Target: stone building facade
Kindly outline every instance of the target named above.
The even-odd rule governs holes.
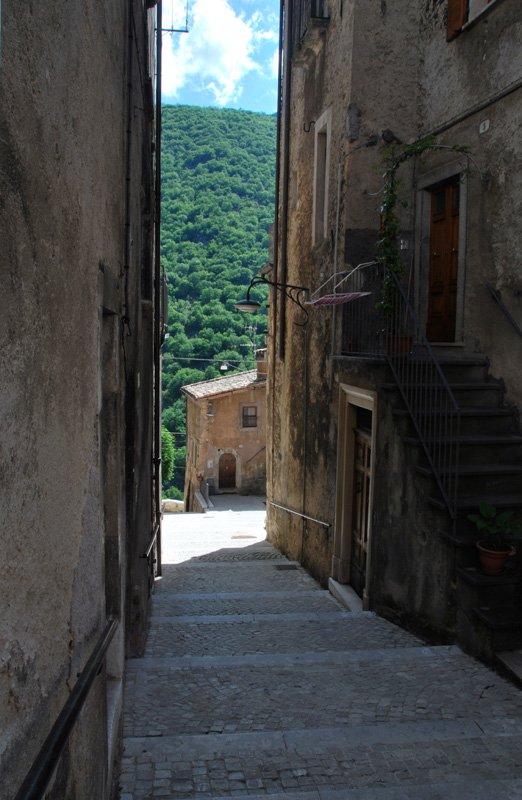
[[[185,480],[185,511],[200,511],[206,508],[210,493],[236,492],[242,494],[264,495],[266,491],[266,373],[265,351],[258,351],[258,369],[181,387],[186,398],[187,408],[187,454]]]
[[[153,170],[155,47],[155,9],[145,0],[20,2],[2,0],[0,88],[0,342],[1,547],[0,608],[0,771],[3,797],[13,798],[111,617],[119,621],[102,670],[95,680],[54,774],[46,798],[88,800],[108,797],[120,732],[121,690],[125,656],[142,650],[148,621],[154,552],[144,558],[158,515],[153,501],[154,461],[160,454],[154,447],[155,324],[153,228],[154,197]]]
[[[519,325],[522,318],[520,279],[520,215],[522,199],[519,128],[522,91],[522,8],[509,0],[374,3],[367,0],[330,0],[326,3],[285,0],[281,120],[279,146],[278,210],[273,281],[308,288],[308,304],[301,308],[278,292],[271,292],[269,330],[267,499],[290,510],[268,505],[268,531],[273,542],[302,563],[326,586],[331,581],[350,587],[355,606],[372,609],[436,641],[457,641],[484,658],[521,644],[520,577],[513,563],[499,579],[486,578],[477,570],[476,531],[467,518],[484,498],[521,516],[522,453],[518,422],[522,393],[519,371],[522,341],[494,295]],[[400,183],[393,217],[398,229],[393,244],[404,267],[394,319],[381,307],[384,270],[376,243],[382,235],[383,175],[395,158],[419,141],[420,157],[405,158],[396,175]]]

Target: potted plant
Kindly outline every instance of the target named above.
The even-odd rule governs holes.
[[[481,570],[488,575],[499,575],[504,569],[508,556],[515,554],[517,545],[522,534],[522,525],[512,523],[513,511],[498,512],[495,506],[483,501],[479,506],[479,514],[469,514],[467,518],[475,524],[482,537],[476,544],[479,551]]]

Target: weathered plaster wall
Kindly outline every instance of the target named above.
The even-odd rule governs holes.
[[[402,137],[416,135],[417,123],[416,97],[418,52],[408,26],[417,25],[418,9],[411,3],[380,4],[360,1],[347,3],[329,3],[330,20],[319,31],[307,33],[292,62],[291,115],[290,125],[287,282],[310,287],[312,292],[337,271],[373,257],[379,228],[381,173],[373,168],[380,163],[386,144],[379,138],[386,127]],[[269,354],[275,359],[269,393],[275,392],[269,448],[269,494],[274,501],[333,524],[329,529],[269,507],[268,522],[271,538],[294,557],[302,558],[306,566],[324,583],[329,575],[332,551],[335,502],[337,431],[337,395],[330,369],[330,353],[339,351],[336,340],[341,314],[325,307],[310,310],[306,329],[297,328],[292,322],[303,322],[303,313],[287,302],[284,361],[279,359],[279,320],[271,320],[274,345]],[[327,224],[324,239],[314,244],[312,240],[315,129],[313,123],[329,112],[329,148]],[[411,209],[405,213],[403,224],[408,231],[413,225]],[[371,136],[380,139],[377,146],[365,147]],[[332,323],[337,331],[332,345]],[[330,282],[322,293],[333,289]]]
[[[466,348],[485,353],[491,360],[493,374],[504,379],[510,399],[519,405],[522,401],[519,369],[522,343],[494,303],[484,284],[489,281],[501,293],[502,299],[519,325],[522,320],[522,297],[520,293],[520,250],[519,221],[522,210],[522,177],[519,169],[513,167],[520,161],[521,87],[497,102],[488,103],[504,91],[517,86],[522,79],[522,55],[520,44],[522,33],[522,16],[519,3],[497,2],[452,41],[445,44],[443,22],[427,19],[421,31],[424,58],[420,65],[422,131],[428,132],[448,123],[455,122],[440,138],[446,144],[464,144],[469,146],[476,163],[469,163],[467,221],[470,232],[466,256],[466,292],[464,300],[465,342]],[[468,119],[458,122],[462,113],[469,113]],[[488,129],[480,133],[480,123],[486,123]],[[484,173],[487,180],[481,180],[480,173]]]
[[[143,110],[133,112],[134,141],[131,156],[134,198],[130,205],[135,250],[130,253],[127,299],[132,335],[125,329],[125,355],[120,338],[124,283],[127,10],[129,3],[102,4],[77,0],[20,4],[7,0],[2,3],[2,66],[0,72],[0,293],[3,300],[0,318],[1,363],[0,428],[2,503],[0,536],[2,543],[0,610],[0,769],[5,795],[13,796],[104,628],[106,612],[124,614],[126,509],[122,491],[126,384],[122,367],[150,361],[150,351],[143,355],[139,338],[143,329],[140,302],[142,250],[147,233],[142,224],[144,202],[143,145],[149,152],[150,124]],[[49,797],[82,799],[106,796],[107,756],[105,674],[95,684],[60,765]],[[108,659],[112,676],[122,678],[124,622]],[[132,410],[135,418],[150,387],[150,376],[143,372]],[[130,461],[137,467],[136,437],[150,444],[150,434],[133,426]],[[135,2],[139,45],[144,55],[145,39],[142,3]],[[111,577],[118,582],[106,607],[106,545]],[[145,108],[135,62],[134,107]],[[103,320],[116,320],[105,333]]]

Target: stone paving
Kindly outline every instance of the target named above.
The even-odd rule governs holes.
[[[264,542],[263,506],[251,512],[244,497],[239,512],[231,510],[234,498],[226,497],[208,520],[208,515],[174,515],[164,521],[163,534],[165,566],[155,594],[151,627],[145,657],[128,661],[124,708],[124,749],[120,780],[121,800],[224,798],[278,800],[477,800],[522,798],[522,695],[515,687],[455,647],[426,647],[423,642],[370,612],[349,613],[302,570]]]

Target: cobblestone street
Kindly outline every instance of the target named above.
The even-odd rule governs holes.
[[[204,515],[169,515],[163,525],[163,576],[156,585],[150,633],[144,658],[128,660],[124,705],[124,750],[120,783],[122,800],[216,798],[308,800],[481,800],[488,798],[522,799],[522,692],[455,647],[427,647],[423,642],[370,612],[349,613],[296,563],[288,561],[264,540],[264,506],[259,498],[215,497],[216,508]]]

